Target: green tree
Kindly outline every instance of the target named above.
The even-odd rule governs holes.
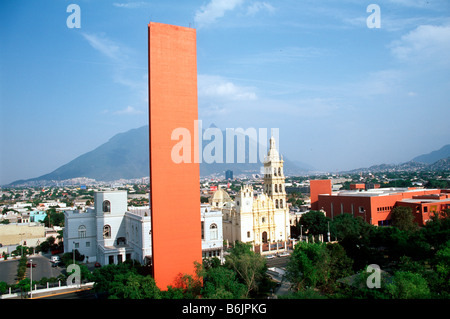
[[[307,289],[289,293],[285,295],[278,296],[279,299],[327,299],[327,296],[324,295],[317,291],[313,288],[307,288]]]
[[[236,272],[223,266],[219,266],[215,267],[212,267],[204,271],[203,278],[202,298],[221,299],[239,299],[244,297],[247,291],[247,289],[245,285],[239,282],[237,277]]]
[[[450,241],[448,241],[445,247],[444,247],[438,251],[437,252],[435,257],[436,265],[436,270],[439,275],[446,281],[446,283],[450,284]]]
[[[392,282],[387,284],[386,289],[392,298],[397,299],[419,299],[430,298],[430,290],[427,281],[419,274],[411,272],[405,271],[398,271],[394,273],[392,278]]]
[[[423,273],[427,276],[426,278],[430,286],[431,291],[436,298],[450,298],[450,241],[449,241],[438,250],[433,258],[431,259],[431,263],[434,271]]]
[[[353,261],[347,255],[343,247],[339,244],[307,243],[303,241],[296,245],[286,268],[287,272],[287,277],[294,287],[294,291],[305,291],[308,289],[318,289],[323,293],[332,293],[337,291],[339,285],[338,280],[344,277],[350,276],[353,273],[352,268]]]
[[[168,289],[169,293],[160,291],[156,285],[154,279],[150,276],[145,274],[147,271],[147,267],[143,266],[136,262],[128,260],[120,264],[110,264],[94,270],[92,274],[91,280],[94,281],[94,291],[111,299],[153,299],[166,298],[170,297],[175,298],[177,293],[183,297],[183,293],[181,289],[173,288],[171,287]],[[168,294],[172,292],[172,296]]]
[[[2,281],[0,281],[0,294],[4,293],[8,288],[9,286],[6,282]]]
[[[380,288],[372,287],[374,288],[369,288],[367,284],[369,277],[374,275],[373,271],[367,271],[368,266],[367,266],[351,278],[349,282],[350,288],[344,292],[346,292],[348,297],[354,299],[387,299],[391,297],[386,290],[387,284],[391,282],[391,277],[385,272],[380,273]]]
[[[326,244],[320,243],[313,243],[299,242],[295,247],[286,268],[286,275],[289,281],[293,284],[296,291],[303,290],[309,287],[314,288],[325,285],[330,277],[329,270],[330,272],[330,256],[327,251]]]
[[[180,273],[174,282],[174,288],[181,291],[184,299],[192,299],[199,298],[201,293],[202,283],[202,278],[201,280],[202,272],[202,266],[199,262],[194,262],[195,269],[195,273],[193,275],[189,274],[182,274]]]
[[[83,255],[77,250],[79,249],[75,249],[74,252],[68,252],[63,254],[61,258],[62,262],[67,266],[73,263],[74,263],[74,256],[75,258],[75,264],[78,260],[80,262],[84,261],[85,257],[85,255]]]
[[[53,226],[57,226],[64,227],[64,222],[65,222],[64,218],[64,214],[60,212],[56,211],[56,209],[55,208],[51,208],[46,211],[46,216],[43,221],[44,224],[49,227]]]
[[[267,270],[266,261],[261,255],[254,253],[251,249],[251,244],[236,241],[234,247],[230,250],[230,254],[225,257],[225,266],[236,272],[239,279],[246,287],[246,291],[244,297],[248,297],[250,293],[257,293],[264,284],[267,279],[266,270]]]
[[[414,221],[414,216],[410,207],[396,206],[392,211],[391,215],[392,225],[403,231],[416,231],[418,230],[418,226]]]
[[[109,299],[161,299],[161,293],[154,280],[151,276],[143,276],[136,273],[132,271],[118,274],[114,277],[114,282],[112,282],[108,290],[109,294]]]
[[[203,203],[208,203],[209,201],[209,199],[207,197],[203,196],[200,197],[200,202]]]
[[[444,246],[450,239],[450,209],[447,209],[439,215],[433,215],[429,221],[425,225],[421,230],[426,242],[437,249],[439,249]]]
[[[338,280],[344,277],[350,276],[353,272],[352,268],[353,264],[353,260],[347,256],[345,249],[341,245],[336,243],[337,244],[327,244],[326,246],[327,252],[330,257],[329,262],[329,279],[327,289],[327,291],[334,291],[337,287]]]
[[[21,297],[23,297],[23,295],[30,291],[30,280],[27,278],[23,279],[22,279],[17,283],[16,287],[20,289],[21,291]]]
[[[332,238],[336,237],[339,242],[347,237],[351,237],[358,238],[362,236],[367,236],[369,231],[370,225],[364,221],[361,217],[353,217],[351,214],[346,213],[337,215],[330,223],[330,230]]]
[[[24,279],[26,271],[26,268],[27,258],[25,254],[20,258],[18,265],[17,276],[17,278],[20,282],[20,280]]]
[[[322,234],[326,234],[328,230],[328,223],[330,219],[326,217],[324,213],[319,211],[314,211],[312,210],[304,214],[303,214],[300,220],[300,223],[303,227],[303,233],[308,232],[308,234],[317,235]]]

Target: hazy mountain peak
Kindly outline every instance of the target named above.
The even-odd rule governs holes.
[[[450,144],[444,145],[441,149],[430,152],[431,153],[421,155],[416,157],[412,159],[412,161],[421,163],[432,164],[440,160],[445,158],[450,157]]]

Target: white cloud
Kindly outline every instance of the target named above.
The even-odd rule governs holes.
[[[402,36],[400,40],[391,43],[391,53],[400,60],[406,62],[412,62],[416,63],[421,62],[426,62],[439,65],[450,65],[450,59],[448,55],[450,51],[450,26],[421,25],[407,34]]]
[[[103,36],[99,35],[85,33],[81,33],[83,37],[87,40],[92,47],[101,53],[113,60],[118,60],[124,58],[125,56],[119,45],[113,41]]]
[[[196,12],[195,17],[195,21],[196,25],[200,28],[206,25],[213,23],[218,19],[224,16],[227,11],[231,11],[235,9],[235,8],[243,3],[243,0],[211,0],[209,3],[203,6]]]
[[[259,12],[262,11],[266,11],[270,13],[273,13],[275,10],[275,8],[270,4],[266,2],[253,2],[247,9],[247,15],[254,15]]]
[[[257,96],[253,88],[247,87],[239,86],[224,78],[219,76],[207,75],[198,75],[198,91],[200,97],[212,98],[216,99],[238,101],[245,101],[256,100]]]
[[[142,76],[139,76],[140,68],[138,68],[134,65],[130,55],[133,55],[133,51],[124,45],[120,45],[114,41],[103,35],[83,33],[81,34],[88,42],[91,46],[109,60],[112,70],[112,80],[126,88],[139,100],[136,100],[128,103],[135,104],[148,103],[148,95],[147,91],[148,77],[146,73]],[[114,114],[141,114],[142,112],[137,110],[130,106],[122,110],[114,112]]]
[[[136,2],[118,3],[113,3],[113,6],[120,8],[132,9],[137,8],[143,7],[149,4],[144,2],[140,1],[142,2]]]
[[[131,106],[127,106],[125,109],[114,112],[114,114],[119,115],[131,115],[142,114],[143,112],[139,110],[138,110]]]

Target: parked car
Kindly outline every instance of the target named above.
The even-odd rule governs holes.
[[[51,262],[54,263],[59,263],[60,261],[60,257],[58,256],[51,256]]]
[[[96,268],[101,267],[101,264],[98,262],[97,261],[94,265]]]
[[[31,267],[34,268],[36,267],[36,263],[33,263],[27,262],[26,267],[29,268]]]

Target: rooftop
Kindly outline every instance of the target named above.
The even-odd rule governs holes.
[[[399,202],[412,203],[418,203],[416,204],[425,203],[449,203],[450,201],[450,199],[446,198],[447,199],[435,199],[425,198],[427,199],[421,198],[417,198],[413,199],[403,199]]]
[[[367,197],[382,196],[386,196],[393,195],[401,193],[412,193],[423,190],[425,189],[413,188],[414,189],[408,188],[401,188],[395,187],[397,188],[381,188],[365,190],[344,190],[333,192],[330,196],[354,196]],[[428,189],[425,191],[435,191],[438,189]]]

